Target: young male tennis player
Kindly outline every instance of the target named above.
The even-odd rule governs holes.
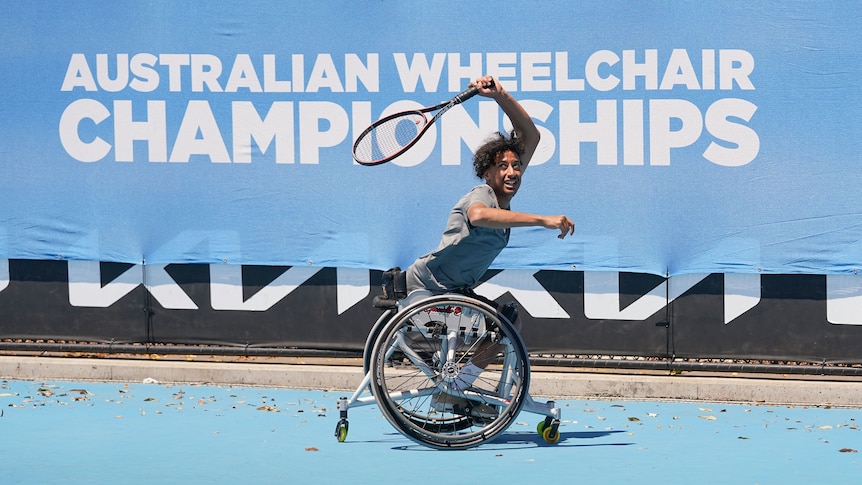
[[[509,137],[498,132],[476,151],[473,162],[475,176],[485,181],[462,197],[452,209],[440,242],[435,250],[418,258],[406,271],[407,290],[427,289],[434,294],[458,292],[479,298],[497,308],[497,304],[480,297],[471,291],[507,244],[511,227],[537,226],[559,230],[558,239],[574,233],[574,223],[564,215],[541,215],[512,211],[510,205],[521,184],[521,179],[539,143],[540,133],[527,112],[492,76],[486,75],[476,79],[469,86],[478,86],[480,95],[494,99],[512,123],[514,129]],[[461,369],[454,385],[461,391],[470,387],[497,353],[494,345],[485,341]],[[509,316],[516,328],[520,328],[515,312],[509,309]],[[452,396],[442,395],[437,399],[444,401]]]

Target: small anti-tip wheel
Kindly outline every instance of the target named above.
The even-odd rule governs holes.
[[[345,442],[348,432],[348,424],[346,420],[341,420],[337,425],[335,433],[335,438],[336,436],[338,442]]]
[[[542,435],[545,429],[551,427],[554,422],[554,418],[548,416],[536,426],[537,434]]]
[[[541,436],[548,425],[547,421],[542,420],[544,421],[539,422],[537,426],[536,427],[537,433]]]
[[[550,444],[555,444],[560,441],[561,435],[558,430],[553,426],[545,429],[542,434],[544,441]]]

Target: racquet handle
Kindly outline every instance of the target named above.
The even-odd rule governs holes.
[[[479,91],[478,87],[474,86],[474,87],[469,88],[455,96],[452,100],[452,104],[459,104],[471,98],[476,95]],[[488,87],[494,86],[493,80]]]

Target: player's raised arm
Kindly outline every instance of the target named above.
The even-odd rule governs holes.
[[[519,102],[504,89],[498,80],[491,76],[487,75],[472,81],[469,86],[476,86],[479,90],[479,94],[494,99],[513,124],[514,131],[523,144],[523,151],[521,155],[522,171],[526,169],[540,141],[540,133],[530,116]]]

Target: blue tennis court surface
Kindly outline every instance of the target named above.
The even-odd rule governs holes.
[[[414,444],[391,427],[373,406],[350,409],[350,431],[346,443],[338,443],[333,434],[338,417],[335,402],[342,393],[246,387],[0,380],[0,484],[100,483],[149,484],[194,483],[409,483],[413,484],[506,483],[782,483],[858,483],[862,467],[862,439],[858,409],[772,406],[707,403],[581,400],[557,400],[563,411],[562,440],[556,445],[545,444],[535,431],[540,416],[522,413],[514,425],[494,442],[466,451],[436,451]]]

